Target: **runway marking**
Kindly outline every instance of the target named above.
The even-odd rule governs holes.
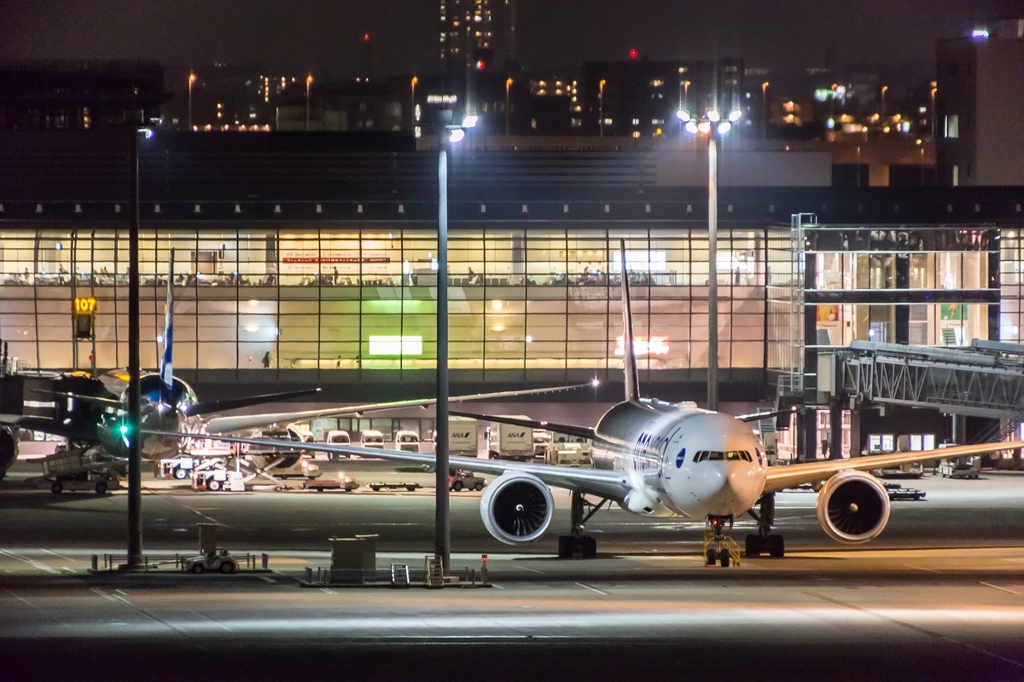
[[[518,566],[514,566],[519,569],[536,573],[541,574],[546,574],[544,573],[546,572],[535,569],[516,565]]]
[[[116,601],[113,596],[106,594],[102,589],[98,588],[91,588],[90,592],[91,591],[99,596],[103,597],[109,601]]]
[[[267,576],[259,576],[261,580],[271,584],[277,584],[277,581]]]
[[[337,594],[336,592],[328,588],[321,588],[321,591],[328,594]]]
[[[60,572],[47,565],[35,560],[18,554],[9,550],[0,549],[0,554],[5,555],[28,564],[34,568],[48,572],[52,574],[56,574]]]
[[[904,564],[904,566],[914,569],[935,573],[942,573],[939,570],[922,567],[909,564]]]
[[[177,497],[169,492],[143,486],[143,490],[156,495],[164,499],[171,501],[187,510],[192,512],[209,522],[225,528],[231,527],[220,522],[208,515],[189,506],[177,499]]]
[[[4,592],[6,592],[19,601],[36,610],[41,610],[41,609],[27,600],[16,594],[12,591],[5,588]]]
[[[1022,593],[1012,590],[985,582],[981,581],[980,584],[994,589],[1010,593],[1016,595],[1020,596]]]
[[[58,553],[48,549],[43,548],[40,551],[56,556],[69,561],[74,560],[63,554]]]
[[[603,591],[585,584],[577,582],[576,585],[585,589],[595,592],[604,596],[609,596],[609,593]]]
[[[1008,658],[974,645],[967,643],[920,626],[910,624],[893,617],[882,614],[867,608],[862,607],[840,600],[828,597],[812,591],[804,591],[809,595],[830,603],[863,613],[922,634],[958,645],[1007,663],[1017,668],[1024,669],[1024,663]]]

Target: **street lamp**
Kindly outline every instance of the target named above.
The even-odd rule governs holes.
[[[680,120],[685,122],[685,129],[692,134],[706,136],[708,143],[708,228],[709,252],[709,320],[707,401],[709,410],[717,411],[719,405],[718,352],[717,233],[717,220],[718,206],[717,187],[718,181],[717,138],[727,133],[742,115],[739,109],[733,109],[724,121],[717,109],[708,110],[702,119],[698,120],[692,117],[688,111],[680,109],[677,114]]]
[[[505,83],[506,87],[506,105],[505,109],[506,113],[506,120],[505,133],[507,137],[509,134],[509,127],[510,105],[510,88],[513,83],[513,79],[510,77],[508,77]]]
[[[476,126],[477,119],[476,115],[467,115],[460,126],[452,124],[452,110],[442,110],[438,140],[439,219],[438,226],[437,272],[436,349],[436,379],[437,385],[436,408],[435,467],[435,556],[441,560],[444,571],[450,567],[449,464],[449,389],[448,362],[447,248],[448,216],[447,183],[448,151],[451,146],[460,142],[465,138],[466,129]]]
[[[191,131],[193,127],[192,120],[192,92],[193,86],[197,79],[195,72],[190,72],[188,80],[188,129]]]
[[[603,91],[606,84],[606,79],[601,79],[599,83],[599,121],[600,129],[599,136],[603,137],[604,124],[603,107]]]
[[[410,116],[411,128],[415,129],[415,89],[417,84],[419,80],[417,76],[414,75],[411,79],[411,101]]]
[[[311,74],[308,74],[306,80],[305,103],[305,130],[309,131],[310,107],[310,88],[313,78]]]
[[[881,89],[881,115],[884,120],[885,114],[885,98],[888,87],[887,85],[883,85]]]
[[[763,104],[762,117],[763,139],[766,139],[766,130],[768,115],[766,96],[766,91],[769,86],[769,82],[766,81],[762,83],[762,94]]]
[[[936,81],[931,81],[932,86],[930,91],[931,107],[931,131],[933,140],[936,140],[936,125],[937,117],[936,119],[935,101],[937,90],[937,86]]]

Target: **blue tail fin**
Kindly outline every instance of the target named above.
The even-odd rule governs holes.
[[[174,408],[173,387],[173,364],[172,360],[173,340],[173,313],[174,299],[173,295],[174,277],[174,249],[170,253],[170,259],[167,280],[167,292],[165,318],[165,325],[163,337],[163,352],[160,364],[160,399],[162,404]]]
[[[631,310],[631,302],[629,290],[626,248],[625,240],[623,238],[620,242],[622,313],[623,317],[623,354],[625,386],[625,401],[639,401],[639,388],[638,375],[634,347],[634,340]]]

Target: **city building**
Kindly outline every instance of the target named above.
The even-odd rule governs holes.
[[[680,132],[681,126],[677,113],[681,108],[699,116],[712,109],[725,113],[744,108],[743,85],[743,62],[738,59],[723,59],[716,61],[655,61],[635,55],[632,59],[614,62],[584,62],[579,86],[581,110],[575,114],[580,120],[578,126],[584,135],[643,138]]]
[[[1024,108],[1024,19],[1000,21],[974,27],[966,36],[938,42],[936,70],[937,74],[936,97],[938,160],[941,184],[981,186],[1024,184],[1024,118],[1020,115]]]
[[[164,91],[164,69],[156,62],[86,60],[82,61],[38,60],[24,60],[0,63],[0,130],[93,130],[119,127],[131,122],[159,125],[161,121],[160,107],[172,97]]]

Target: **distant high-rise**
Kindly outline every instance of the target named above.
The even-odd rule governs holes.
[[[493,32],[493,17],[491,8],[492,0],[440,0],[440,54],[444,63],[449,66],[464,64],[470,59],[475,59],[477,51],[492,50]]]

